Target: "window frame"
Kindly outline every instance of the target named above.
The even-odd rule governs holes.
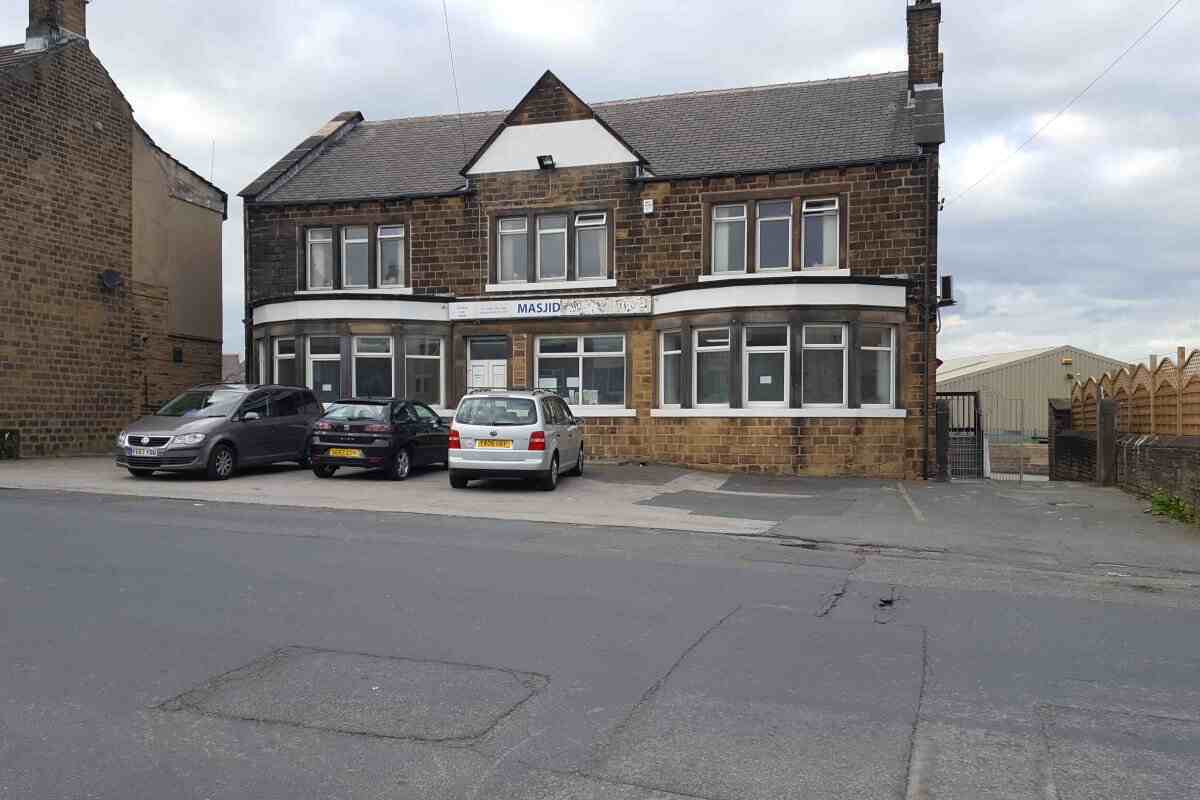
[[[535,283],[550,282],[559,282],[569,280],[569,268],[571,261],[570,252],[570,238],[569,234],[571,227],[570,215],[565,213],[550,212],[536,215],[534,221],[536,232],[535,277]],[[562,253],[561,276],[543,276],[542,241],[544,235],[561,236],[562,244]],[[542,229],[543,221],[555,217],[561,217],[563,221],[561,229],[557,227]]]
[[[361,225],[345,225],[339,227],[340,247],[340,256],[341,289],[370,289],[371,257],[370,250],[371,232],[370,225],[363,224]],[[353,284],[348,281],[347,266],[348,262],[347,255],[347,246],[352,245],[364,245],[364,251],[367,259],[366,282],[361,284]],[[364,238],[349,238],[350,231],[356,228],[361,228],[365,233]]]
[[[835,195],[826,197],[808,197],[803,199],[800,210],[801,227],[800,234],[800,270],[811,272],[836,270],[841,268],[842,206],[840,198]],[[836,234],[834,238],[834,256],[832,260],[832,265],[806,266],[807,244],[807,220],[811,217],[828,217],[833,216]],[[832,203],[832,209],[825,208],[809,211],[809,204]]]
[[[543,334],[535,337],[534,346],[534,383],[538,382],[540,374],[540,362],[543,357],[550,359],[563,359],[574,358],[578,360],[579,385],[578,390],[580,401],[574,405],[583,409],[628,409],[629,396],[628,385],[629,372],[628,355],[628,344],[626,332],[598,332],[581,334]],[[583,402],[583,394],[584,358],[621,358],[623,371],[621,387],[622,398],[620,403],[598,403],[590,404]],[[620,338],[622,346],[621,351],[587,352],[584,341],[590,338]],[[547,339],[575,339],[575,352],[553,353],[541,354],[541,343]],[[569,410],[571,403],[554,389],[555,396],[562,400]]]
[[[861,401],[861,394],[862,366],[864,362],[861,357],[856,358],[859,384],[860,407],[867,408],[887,409],[896,407],[896,351],[897,335],[896,326],[883,323],[863,323],[860,327],[858,349],[862,352],[889,352],[888,403],[866,403]],[[888,334],[888,347],[867,346],[862,344],[861,328],[874,327],[885,329]]]
[[[386,359],[388,363],[389,389],[387,397],[395,397],[395,348],[394,337],[387,335],[356,335],[352,337],[351,354],[351,385],[353,397],[359,397],[357,368],[359,359]],[[358,349],[360,341],[366,339],[375,339],[389,342],[387,354],[377,353],[360,353]]]
[[[319,402],[323,404],[327,402],[320,398],[321,391],[315,387],[315,375],[312,364],[319,362],[337,362],[339,366],[339,393],[344,397],[343,389],[340,385],[341,381],[342,342],[340,336],[332,335],[310,335],[305,338],[306,364],[306,381],[305,386],[316,394]],[[318,339],[331,339],[338,342],[338,352],[334,354],[312,354],[312,342]]]
[[[496,279],[498,283],[509,284],[530,283],[529,274],[529,215],[514,215],[498,217],[496,226],[497,234],[497,266]],[[526,256],[524,268],[525,278],[504,278],[504,267],[503,254],[504,237],[522,236],[525,240],[525,248]],[[523,223],[523,229],[519,233],[514,231],[507,232],[503,231],[503,222],[519,220]]]
[[[275,337],[272,344],[273,367],[271,383],[278,383],[279,367],[280,360],[291,360],[295,365],[297,356],[296,349],[296,337]],[[280,342],[291,341],[293,345],[292,353],[288,354],[280,354],[279,349]],[[261,377],[259,383],[264,383]]]
[[[682,372],[684,347],[683,343],[685,332],[681,329],[659,331],[659,381],[658,394],[659,408],[681,408],[684,395],[682,383],[677,387],[680,403],[670,403],[666,402],[665,364],[667,355],[677,355],[679,359],[679,371]],[[679,336],[679,350],[666,350],[666,338],[669,334]]]
[[[710,273],[714,275],[732,275],[747,274],[749,270],[749,257],[748,253],[749,241],[748,231],[749,211],[749,201],[732,201],[725,203],[715,203],[711,206],[710,217]],[[743,230],[742,264],[740,269],[717,269],[717,237],[716,233],[718,224],[726,225],[740,223]],[[718,209],[740,207],[742,212],[740,217],[717,218]]]
[[[815,322],[802,324],[801,341],[800,408],[849,408],[849,324],[845,322]],[[809,350],[842,350],[842,401],[838,403],[805,403],[804,380],[804,361]],[[809,344],[807,334],[809,328],[835,328],[841,329],[841,341],[839,345],[819,344]]]
[[[335,226],[313,226],[305,229],[305,239],[306,243],[305,256],[305,289],[318,291],[323,290],[331,290],[335,289],[337,268],[335,261]],[[328,283],[319,285],[313,283],[313,261],[312,254],[314,245],[326,245],[328,249]],[[323,231],[328,233],[328,238],[314,238]]]
[[[573,212],[573,228],[574,234],[572,242],[575,268],[575,281],[584,282],[607,280],[609,272],[609,244],[608,223],[609,215],[606,211],[581,211]],[[579,273],[580,263],[579,255],[580,251],[579,240],[581,232],[600,230],[603,234],[603,240],[601,250],[601,274],[597,276],[582,277]],[[580,223],[580,219],[585,217],[600,217],[599,222],[588,222]]]
[[[729,360],[733,342],[732,325],[716,326],[697,327],[692,330],[691,365],[691,388],[692,406],[696,408],[726,408],[731,407],[733,391],[732,381],[727,382],[727,396],[725,402],[713,403],[700,403],[698,390],[699,382],[699,357],[701,353],[718,352],[724,352]],[[725,331],[727,336],[726,344],[722,347],[707,346],[702,348],[699,343],[700,334],[714,331]]]
[[[389,224],[381,223],[376,225],[376,261],[375,268],[377,289],[390,289],[406,287],[408,274],[407,232],[407,225],[403,223],[397,223]],[[397,283],[385,283],[383,273],[383,248],[384,242],[399,241],[400,262],[399,267],[399,278]],[[399,229],[399,234],[384,235],[384,229]]]
[[[446,379],[446,357],[447,341],[445,337],[434,335],[407,335],[403,339],[404,378],[403,397],[410,402],[420,402],[435,408],[444,408],[447,394]],[[436,402],[430,403],[409,397],[409,377],[410,373],[408,363],[410,359],[415,360],[438,361],[438,389]],[[418,340],[430,340],[438,342],[438,355],[434,356],[408,353],[409,344]]]
[[[742,402],[744,407],[788,408],[791,400],[791,350],[792,346],[791,325],[780,323],[766,323],[747,325],[743,327],[741,341],[742,377]],[[750,358],[751,354],[773,354],[782,355],[784,364],[783,381],[784,393],[781,401],[750,401]],[[748,345],[750,330],[781,327],[785,333],[785,341],[784,345],[754,346]]]
[[[792,198],[767,198],[754,200],[755,218],[755,259],[754,272],[777,273],[789,272],[793,270],[794,237],[795,233],[793,221],[794,217],[795,202]],[[762,222],[779,222],[786,221],[787,225],[787,262],[785,266],[772,266],[766,267],[762,265]],[[759,213],[759,208],[766,203],[784,203],[788,203],[788,210],[785,216],[764,216]]]
[[[255,383],[260,384],[265,383],[267,350],[266,341],[263,337],[254,340],[255,348]]]

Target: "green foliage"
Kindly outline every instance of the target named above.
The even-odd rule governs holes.
[[[1150,511],[1156,516],[1165,516],[1185,523],[1200,524],[1200,515],[1197,514],[1197,510],[1181,498],[1160,489],[1152,493]]]

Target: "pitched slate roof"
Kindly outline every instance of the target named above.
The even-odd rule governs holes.
[[[14,45],[0,46],[0,70],[4,70],[8,68],[17,66],[28,61],[45,52],[44,50],[32,52],[25,51],[23,43]]]
[[[592,104],[593,110],[648,161],[647,168],[657,176],[688,176],[772,171],[915,157],[921,152],[914,138],[913,110],[907,106],[908,73],[898,72],[822,81],[665,95]],[[275,166],[241,193],[266,203],[298,203],[452,192],[465,184],[459,170],[507,117],[507,110],[463,115],[461,132],[456,114],[361,123],[316,153],[306,165]]]

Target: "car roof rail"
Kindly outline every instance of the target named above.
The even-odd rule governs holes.
[[[494,392],[504,392],[515,391],[505,387],[472,387],[467,390],[467,394],[491,393]]]

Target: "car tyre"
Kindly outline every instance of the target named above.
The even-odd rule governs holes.
[[[317,478],[325,479],[333,477],[338,468],[336,466],[319,464],[312,467],[312,471]]]
[[[550,468],[541,478],[539,482],[540,488],[544,491],[554,491],[557,487],[559,476],[559,458],[556,452],[552,457]]]
[[[154,473],[154,470],[150,469],[131,468],[127,468],[129,473],[135,478],[143,479],[151,477]]]
[[[468,478],[460,474],[456,471],[450,469],[449,474],[449,480],[450,486],[454,489],[467,489],[469,481]]]
[[[582,476],[584,471],[584,459],[585,459],[583,446],[581,446],[579,450],[576,464],[567,474],[571,476]]]
[[[225,480],[233,476],[236,469],[236,455],[232,447],[226,444],[219,444],[213,448],[207,463],[206,473],[208,480]]]
[[[387,477],[392,480],[399,481],[403,481],[411,474],[412,466],[412,453],[410,448],[406,447],[401,447],[392,458],[386,472]]]

